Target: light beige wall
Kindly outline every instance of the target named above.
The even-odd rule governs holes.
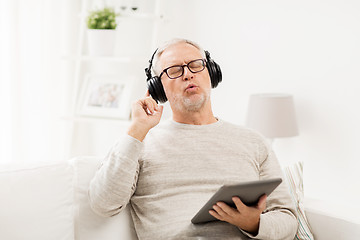
[[[359,89],[360,41],[360,4],[357,0],[334,1],[317,0],[293,1],[278,0],[272,1],[238,1],[234,0],[222,1],[218,0],[206,1],[167,1],[164,10],[172,19],[164,24],[161,38],[184,37],[197,41],[212,53],[212,57],[221,65],[223,72],[223,81],[213,93],[213,104],[215,112],[218,116],[235,123],[244,124],[248,98],[250,94],[262,92],[281,92],[294,94],[300,132],[300,136],[288,139],[275,139],[274,148],[283,164],[300,160],[305,162],[305,192],[310,196],[337,201],[360,200],[360,178],[358,172],[360,165],[358,151],[360,143],[359,137],[360,131]]]
[[[333,1],[317,0],[291,1],[215,0],[173,0],[164,2],[161,11],[165,17],[160,29],[159,42],[174,37],[185,37],[199,42],[203,47],[211,52],[213,58],[220,64],[223,71],[223,82],[213,92],[213,105],[216,116],[238,124],[244,124],[248,98],[250,94],[262,92],[281,92],[293,94],[295,101],[300,133],[298,137],[286,139],[276,139],[273,146],[278,155],[280,162],[284,165],[296,161],[305,161],[305,191],[308,196],[327,200],[344,202],[360,200],[360,181],[358,171],[360,164],[358,153],[360,129],[359,124],[360,117],[359,104],[360,100],[358,83],[360,78],[359,66],[360,62],[360,3],[355,0]],[[107,144],[113,141],[124,128],[115,131],[98,129],[95,138],[101,143],[89,142],[89,147],[78,151],[79,155],[90,149],[90,154],[104,154],[107,150]]]

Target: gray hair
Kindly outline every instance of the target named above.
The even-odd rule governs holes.
[[[193,46],[199,50],[203,59],[206,59],[205,52],[202,47],[198,44],[190,40],[178,38],[174,38],[176,39],[173,39],[163,43],[157,50],[153,60],[152,68],[153,74],[158,77],[161,71],[159,64],[159,59],[162,53],[169,47],[174,45],[178,43],[185,43],[189,44]]]

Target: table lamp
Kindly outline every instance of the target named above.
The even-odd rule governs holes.
[[[292,95],[287,94],[269,93],[263,93],[261,94],[255,94],[251,95],[249,101],[246,125],[248,127],[254,129],[258,131],[266,137],[273,141],[274,138],[292,137],[298,135],[298,131],[296,119],[293,99]]]

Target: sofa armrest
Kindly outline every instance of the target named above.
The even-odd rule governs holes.
[[[75,204],[76,208],[75,221],[75,236],[77,240],[97,240],[101,239],[112,240],[122,239],[131,240],[138,240],[131,217],[129,206],[123,209],[122,212],[115,216],[111,217],[103,217],[96,215],[92,210],[88,198],[88,190],[91,179],[93,178],[101,164],[103,158],[95,157],[88,157],[84,156],[82,157],[77,157],[69,160],[70,165],[73,166],[75,173]]]
[[[360,239],[360,221],[359,210],[335,204],[313,199],[305,199],[305,212],[313,233],[316,240],[349,240]]]

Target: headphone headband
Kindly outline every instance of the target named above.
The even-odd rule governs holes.
[[[156,49],[154,53],[152,55],[151,59],[149,61],[149,67],[147,68],[145,68],[145,72],[147,77],[147,81],[151,79],[152,77],[151,71],[152,65],[153,60],[156,53],[158,49]]]

